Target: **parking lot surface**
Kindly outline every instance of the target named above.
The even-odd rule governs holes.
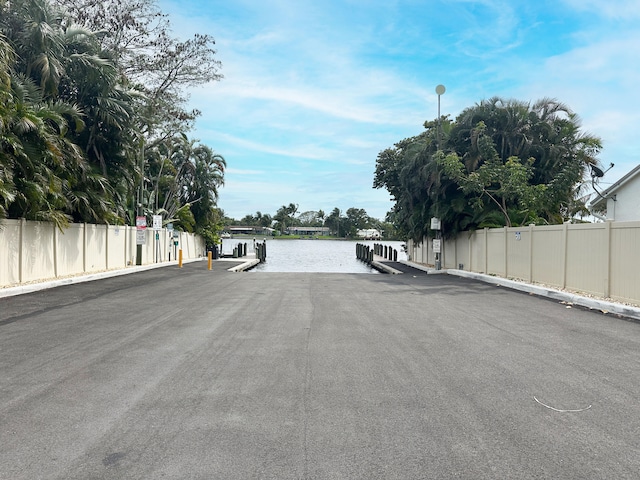
[[[170,267],[0,299],[0,478],[15,479],[436,479],[451,478],[474,479],[636,479],[640,466],[640,324],[467,279],[444,275],[369,275],[322,273],[232,273],[198,263]]]

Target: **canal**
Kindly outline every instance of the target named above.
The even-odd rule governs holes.
[[[379,272],[366,264],[356,259],[356,241],[303,239],[279,240],[267,239],[267,261],[255,267],[251,272],[324,272],[347,273],[379,274]],[[253,239],[247,238],[237,239],[223,239],[222,251],[225,255],[231,252],[237,243],[246,243],[248,247],[248,253],[253,255]],[[398,260],[406,260],[406,253],[403,248],[404,243],[399,241],[361,241],[361,243],[372,246],[376,243],[387,245],[398,251]]]

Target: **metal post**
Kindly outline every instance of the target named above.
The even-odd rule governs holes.
[[[444,85],[438,85],[436,88],[436,92],[438,96],[438,111],[437,134],[437,147],[439,151],[441,148],[440,142],[441,128],[441,112],[440,114],[441,95],[445,93],[446,89]]]
[[[144,183],[144,159],[143,140],[141,137],[140,142],[140,173],[141,175],[139,188],[138,193],[137,212],[137,216],[143,216],[142,202]],[[142,245],[138,245],[136,241],[136,265],[142,265]]]

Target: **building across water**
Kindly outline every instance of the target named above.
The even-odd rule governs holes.
[[[269,227],[255,226],[230,226],[225,230],[231,235],[235,235],[244,234],[249,235],[272,236],[275,231],[274,229]],[[225,237],[224,233],[222,237]]]
[[[292,235],[311,236],[326,236],[330,235],[330,229],[327,227],[319,227],[297,226],[292,227],[288,227],[285,232]]]

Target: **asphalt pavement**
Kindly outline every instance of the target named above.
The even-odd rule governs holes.
[[[205,261],[173,266],[2,298],[0,306],[0,479],[23,479],[637,479],[640,464],[640,324],[490,284],[449,275],[385,275],[317,273],[231,273],[220,267],[208,272]]]

